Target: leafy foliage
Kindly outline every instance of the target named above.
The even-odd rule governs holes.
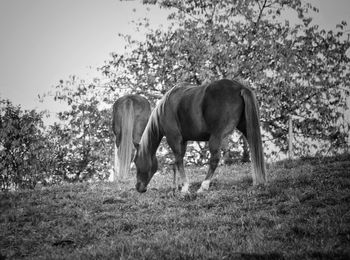
[[[58,101],[65,102],[69,108],[58,114],[59,122],[45,128],[42,121],[44,113],[39,113],[34,110],[30,111],[23,111],[18,107],[13,106],[9,101],[1,101],[1,114],[0,157],[1,189],[34,188],[39,181],[42,185],[49,185],[64,182],[71,182],[95,179],[104,179],[109,176],[112,166],[113,141],[114,139],[110,127],[111,113],[109,104],[101,105],[99,98],[105,96],[97,92],[93,84],[86,86],[74,76],[65,82],[61,81],[54,93],[48,93]]]
[[[61,124],[55,124],[51,129],[50,134],[59,148],[57,150],[58,161],[60,161],[59,174],[63,175],[63,179],[68,181],[87,180],[92,178],[101,179],[108,177],[111,166],[114,139],[111,130],[111,111],[110,107],[106,108],[106,105],[101,104],[105,98],[100,98],[104,96],[98,90],[94,84],[87,84],[73,76],[65,82],[61,81],[57,87],[54,98],[67,103],[68,109],[57,114]]]
[[[344,111],[346,107],[346,98],[349,93],[350,78],[349,57],[345,54],[350,45],[343,38],[347,22],[341,22],[335,31],[326,31],[312,24],[312,12],[318,12],[317,8],[299,1],[288,1],[270,0],[248,1],[239,0],[235,1],[177,1],[165,0],[163,1],[143,1],[147,4],[157,4],[162,8],[168,8],[173,11],[169,18],[172,23],[168,30],[149,30],[146,42],[138,42],[125,35],[125,39],[134,47],[130,53],[121,55],[114,53],[111,59],[102,67],[102,71],[114,82],[120,84],[136,93],[141,93],[155,101],[178,82],[185,81],[201,84],[223,77],[243,79],[256,90],[261,108],[262,125],[265,132],[266,145],[272,144],[283,152],[287,152],[288,121],[291,116],[295,122],[294,131],[298,134],[294,141],[297,155],[311,154],[315,149],[320,152],[337,151],[346,145],[348,124],[344,122]],[[291,21],[283,18],[287,11],[295,15]]]
[[[34,110],[28,111],[22,111],[19,106],[14,106],[9,100],[0,100],[0,181],[1,189],[4,190],[11,188],[33,188],[37,182],[43,179],[47,161],[46,158],[46,147],[47,143],[44,137],[43,117],[44,113],[39,113]]]

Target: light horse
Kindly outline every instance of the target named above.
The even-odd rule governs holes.
[[[208,141],[210,154],[209,167],[206,177],[197,192],[202,192],[209,189],[209,185],[220,158],[220,149],[223,138],[228,135],[236,128],[241,131],[248,141],[250,148],[253,167],[253,185],[265,183],[265,169],[257,102],[254,93],[247,87],[236,81],[224,79],[201,86],[197,86],[186,83],[179,84],[166,93],[153,111],[143,134],[134,160],[137,170],[137,178],[136,189],[140,192],[146,192],[148,183],[157,169],[156,151],[164,135],[175,156],[175,171],[179,172],[180,180],[182,185],[181,192],[188,193],[189,182],[184,170],[183,158],[185,154],[187,141]]]
[[[144,130],[151,113],[151,106],[147,99],[138,95],[127,95],[118,99],[113,106],[112,125],[112,129],[115,136],[115,142],[118,150],[119,170],[119,176],[127,176],[132,160],[134,149],[133,143],[139,143]]]

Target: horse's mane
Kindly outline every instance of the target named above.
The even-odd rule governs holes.
[[[143,154],[148,152],[148,149],[150,146],[151,139],[157,137],[161,134],[160,131],[160,127],[159,120],[160,110],[158,104],[157,106],[152,112],[147,124],[140,141],[140,152]]]
[[[165,101],[167,97],[169,92],[167,92],[165,96],[161,99],[152,112],[142,135],[140,142],[140,153],[142,154],[149,153],[149,149],[151,145],[152,140],[157,139],[155,140],[159,139],[162,134],[160,122],[160,117],[164,111]]]
[[[168,91],[166,93],[159,101],[158,103],[152,112],[149,119],[147,124],[140,141],[140,152],[141,154],[148,153],[151,146],[152,145],[151,140],[159,140],[163,135],[162,127],[160,123],[160,119],[161,117],[164,113],[165,109],[165,105],[169,97],[173,90],[184,85],[188,85],[189,84],[184,82],[176,85]]]

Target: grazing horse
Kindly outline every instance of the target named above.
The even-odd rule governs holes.
[[[139,143],[144,130],[151,113],[151,106],[147,99],[138,95],[127,95],[118,99],[113,106],[112,127],[115,138],[116,145],[118,149],[119,171],[119,177],[125,177],[128,173],[132,159],[133,147],[133,143]]]
[[[157,169],[157,161],[155,153],[164,135],[175,156],[175,172],[179,171],[182,184],[181,192],[188,193],[189,182],[184,170],[183,159],[185,153],[187,141],[208,141],[211,155],[209,161],[209,170],[198,192],[202,192],[209,189],[209,185],[220,158],[220,149],[223,138],[228,135],[236,128],[241,131],[248,141],[250,147],[253,166],[253,184],[260,184],[265,182],[265,169],[257,102],[254,93],[247,87],[236,81],[224,79],[201,86],[197,86],[186,83],[179,84],[166,93],[153,111],[148,122],[140,143],[137,147],[137,152],[134,160],[137,170],[137,178],[136,189],[140,192],[146,192],[148,183]]]

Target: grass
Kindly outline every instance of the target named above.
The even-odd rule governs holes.
[[[194,193],[204,178],[205,168],[186,168],[193,183],[191,187],[192,195],[187,197],[173,196],[171,190],[172,173],[158,174],[152,180],[146,194],[138,194],[133,187],[135,183],[126,183],[117,190],[114,184],[102,182],[59,186],[37,190],[6,193],[0,194],[0,259],[175,259],[350,259],[350,157],[315,159],[311,158],[302,160],[281,162],[269,165],[268,172],[269,183],[263,187],[253,187],[250,175],[250,165],[245,165],[220,167],[208,193],[198,196]]]

